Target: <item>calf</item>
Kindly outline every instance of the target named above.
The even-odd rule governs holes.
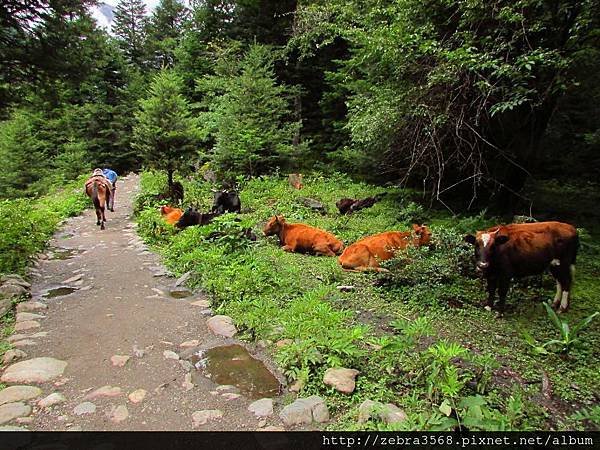
[[[238,194],[234,191],[217,191],[215,193],[213,205],[212,210],[213,213],[222,214],[226,212],[232,212],[239,213],[241,210],[241,202]]]
[[[325,256],[334,256],[340,253],[344,247],[343,242],[338,239],[332,234],[323,230],[304,224],[288,224],[283,216],[277,215],[271,218],[265,226],[263,230],[265,236],[277,235],[284,251],[306,253]]]
[[[349,214],[362,209],[370,208],[382,198],[385,194],[384,192],[373,197],[369,197],[362,199],[358,199],[344,198],[335,203],[341,215]]]
[[[160,211],[161,215],[165,221],[171,225],[175,225],[182,216],[184,212],[180,208],[176,208],[166,205],[160,207]]]
[[[560,306],[559,312],[567,311],[569,304],[569,294],[573,280],[574,267],[579,241],[576,229],[568,224],[557,222],[539,222],[496,226],[484,231],[479,231],[474,235],[466,235],[464,240],[474,246],[477,270],[487,279],[488,298],[485,309],[491,310],[494,304],[495,290],[499,289],[499,299],[498,312],[502,314],[511,279],[540,274],[549,269],[557,284],[557,291],[552,305],[554,309]]]
[[[381,233],[364,238],[346,248],[338,260],[342,267],[348,271],[362,271],[373,270],[381,272],[386,271],[386,269],[379,267],[379,261],[387,260],[393,258],[398,250],[405,249],[408,245],[413,245],[416,247],[429,244],[431,240],[431,232],[427,226],[412,224],[413,232],[398,232],[394,231]]]
[[[181,229],[191,226],[198,225],[206,225],[212,221],[215,217],[219,215],[218,213],[202,213],[192,207],[186,208],[186,210],[177,222],[175,226]]]

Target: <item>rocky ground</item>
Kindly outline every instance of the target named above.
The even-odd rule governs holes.
[[[132,175],[118,182],[115,213],[109,213],[105,232],[96,227],[93,209],[68,221],[56,235],[31,271],[31,286],[23,286],[31,291],[32,299],[17,305],[15,334],[9,338],[13,348],[4,355],[1,380],[8,387],[0,391],[0,429],[61,430],[279,430],[311,427],[310,422],[326,422],[330,417],[325,403],[317,396],[298,400],[284,407],[283,397],[255,398],[234,386],[217,384],[196,367],[204,350],[236,343],[234,326],[226,316],[214,316],[206,298],[185,288],[185,278],[176,280],[169,276],[156,255],[149,251],[136,235],[132,215],[132,204],[138,185],[138,176]],[[262,361],[281,382],[275,369],[258,347],[249,349],[254,357]]]

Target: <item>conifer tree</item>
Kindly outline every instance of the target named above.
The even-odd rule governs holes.
[[[133,64],[139,67],[143,67],[145,60],[145,51],[147,28],[146,8],[143,0],[121,0],[118,4],[115,10],[113,30],[119,41],[119,44],[128,62]]]

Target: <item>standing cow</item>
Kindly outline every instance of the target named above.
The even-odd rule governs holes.
[[[475,235],[466,235],[465,241],[474,245],[477,269],[487,280],[488,300],[485,308],[490,310],[494,304],[495,290],[499,290],[498,312],[502,314],[511,279],[540,274],[549,269],[557,284],[557,289],[552,307],[564,313],[569,307],[569,294],[573,281],[574,268],[579,241],[576,229],[568,224],[557,222],[540,222],[538,223],[512,224],[504,226],[496,226],[484,231],[479,231]]]

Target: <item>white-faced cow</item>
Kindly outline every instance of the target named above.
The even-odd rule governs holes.
[[[487,280],[488,299],[486,309],[493,308],[496,288],[499,292],[498,313],[502,314],[511,279],[540,274],[549,269],[557,284],[557,290],[552,306],[560,312],[566,311],[569,305],[569,295],[573,281],[574,267],[579,242],[576,229],[568,224],[557,222],[540,222],[536,223],[515,224],[496,226],[484,231],[479,231],[475,235],[467,235],[464,240],[474,246],[477,270],[481,272]]]

